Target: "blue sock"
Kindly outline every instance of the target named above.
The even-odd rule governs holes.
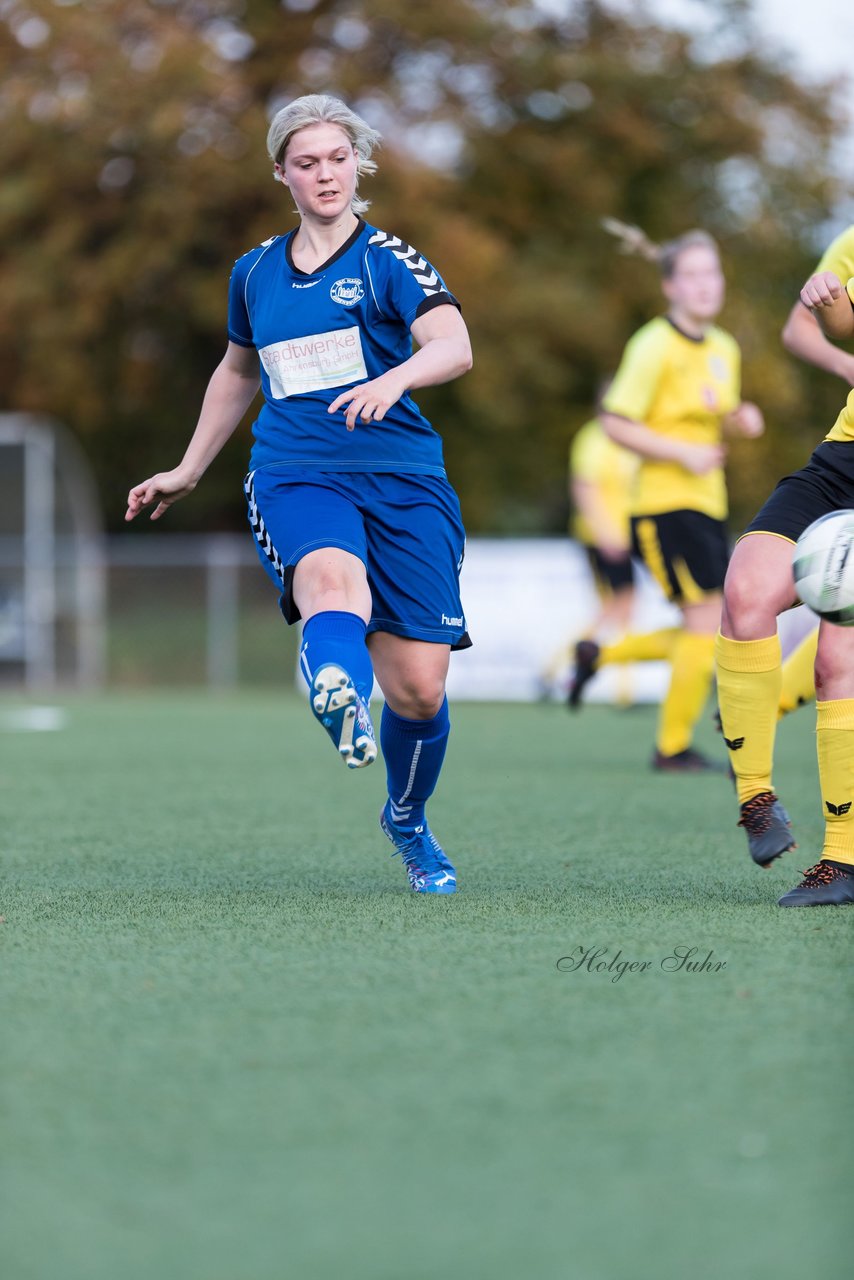
[[[339,611],[325,611],[312,616],[303,628],[303,641],[300,653],[300,665],[310,684],[317,670],[329,663],[334,663],[346,670],[361,697],[368,703],[372,691],[374,677],[372,663],[366,643],[366,623],[356,614]]]
[[[443,763],[450,730],[447,698],[431,720],[415,721],[406,719],[396,714],[386,703],[383,708],[381,724],[381,745],[386,764],[392,820],[405,828],[423,825],[425,804],[435,789]]]

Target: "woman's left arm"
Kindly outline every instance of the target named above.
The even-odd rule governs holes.
[[[458,309],[450,303],[434,307],[412,322],[411,333],[419,348],[409,359],[375,379],[352,388],[338,396],[329,406],[329,414],[347,406],[345,422],[348,430],[354,430],[358,417],[364,422],[381,421],[390,407],[409,390],[453,381],[472,367],[472,351],[467,328]]]

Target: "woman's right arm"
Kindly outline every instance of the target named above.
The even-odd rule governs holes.
[[[632,420],[613,413],[601,412],[600,419],[603,428],[608,436],[617,443],[646,459],[676,463],[694,474],[701,475],[723,465],[726,450],[719,444],[694,444],[667,437],[638,421]]]
[[[197,425],[181,463],[171,471],[155,475],[130,489],[125,520],[130,522],[142,510],[153,503],[158,503],[151,515],[152,520],[159,518],[172,504],[193,491],[202,475],[233,433],[249,407],[260,386],[258,355],[254,348],[247,348],[230,341],[225,355],[210,379]]]
[[[604,431],[612,440],[646,460],[674,463],[695,474],[701,475],[724,464],[724,448],[718,444],[693,444],[669,437],[650,428],[645,421],[654,401],[667,368],[671,328],[662,320],[656,320],[640,329],[628,342],[615,377],[605,396],[599,418]]]
[[[825,271],[810,277],[801,291],[800,300],[815,316],[825,336],[834,341],[846,340],[854,336],[854,307],[845,287],[840,280],[833,272]]]
[[[845,380],[849,386],[854,386],[854,355],[841,349],[824,336],[815,314],[799,300],[794,305],[782,333],[782,340],[788,351],[797,357]]]

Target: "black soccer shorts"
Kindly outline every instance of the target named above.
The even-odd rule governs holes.
[[[742,536],[753,533],[773,534],[795,542],[803,531],[819,517],[837,510],[854,508],[854,441],[824,441],[814,451],[805,467],[781,479],[774,490]]]
[[[599,595],[606,596],[633,586],[633,572],[631,556],[628,548],[624,557],[618,560],[611,560],[604,556],[598,548],[592,545],[584,545]]]
[[[632,536],[634,552],[643,562],[671,602],[681,605],[700,603],[707,594],[722,590],[729,559],[729,544],[724,523],[696,510],[680,510],[658,514],[632,517]]]

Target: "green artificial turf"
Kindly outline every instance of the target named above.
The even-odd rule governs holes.
[[[725,777],[660,777],[647,770],[655,712],[592,708],[573,718],[560,706],[457,706],[445,775],[430,816],[460,875],[455,898],[413,896],[377,825],[383,767],[349,774],[295,696],[182,693],[63,700],[69,723],[59,733],[0,733],[3,880],[0,933],[0,1267],[5,1280],[693,1280],[835,1280],[847,1274],[852,1109],[846,1081],[853,1047],[849,949],[854,908],[783,912],[775,900],[816,857],[821,828],[810,708],[781,726],[776,783],[795,820],[801,848],[764,873],[750,865]],[[634,972],[561,971],[556,963],[583,947],[650,966]],[[682,945],[723,969],[665,972],[660,962]],[[701,745],[721,750],[708,726]]]

